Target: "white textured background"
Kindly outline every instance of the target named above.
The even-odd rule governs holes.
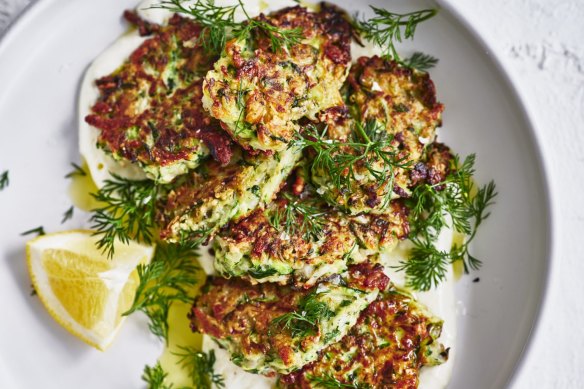
[[[584,0],[449,0],[472,24],[493,50],[493,54],[500,58],[517,86],[536,124],[550,169],[554,195],[557,204],[559,231],[557,243],[559,255],[555,259],[550,289],[540,324],[525,364],[512,389],[551,388],[584,388],[584,114]],[[0,0],[0,34],[14,17],[28,4],[30,0]]]

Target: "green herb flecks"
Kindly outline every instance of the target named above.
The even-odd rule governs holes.
[[[61,221],[61,224],[65,224],[64,223],[72,218],[74,214],[74,206],[71,206],[63,215],[63,217]]]
[[[431,18],[437,14],[437,9],[428,9],[412,12],[402,14],[394,13],[384,9],[371,6],[375,16],[370,19],[355,19],[354,26],[357,32],[367,40],[372,42],[381,48],[385,59],[392,60],[402,63],[396,47],[396,43],[400,43],[405,39],[413,39],[418,24]]]
[[[249,93],[250,89],[243,89],[240,81],[237,89],[235,93],[236,97],[236,105],[239,112],[238,117],[234,125],[235,129],[235,135],[240,135],[247,132],[251,131],[251,125],[244,120],[246,109],[245,100],[245,96]]]
[[[159,362],[153,367],[145,366],[141,379],[147,384],[147,389],[173,389],[173,384],[168,385],[164,383],[165,379],[168,375],[163,369]]]
[[[213,386],[217,388],[224,388],[224,377],[220,374],[216,374],[214,370],[214,366],[216,359],[214,351],[212,350],[208,353],[201,352],[189,347],[179,347],[181,352],[173,354],[180,358],[179,363],[185,368],[189,369],[192,382],[194,388],[207,389],[211,389]]]
[[[269,268],[257,267],[249,270],[248,273],[251,276],[256,279],[261,279],[269,277],[274,275],[277,274],[277,270],[274,268]]]
[[[317,388],[332,389],[360,389],[363,388],[356,384],[347,384],[343,383],[331,375],[316,376],[312,375],[307,375],[307,380]]]
[[[92,210],[93,214],[91,218],[92,227],[95,231],[94,235],[98,236],[97,247],[111,258],[115,251],[115,243],[118,239],[122,244],[127,244],[132,240],[142,241],[148,244],[152,242],[152,230],[154,226],[155,206],[159,188],[155,182],[148,180],[134,181],[112,174],[112,179],[106,180],[104,186],[96,193],[91,195],[99,202],[104,203],[102,207]]]
[[[341,193],[352,192],[352,183],[358,181],[356,171],[357,167],[362,167],[380,185],[385,185],[384,201],[381,206],[385,208],[389,203],[393,193],[393,184],[395,176],[395,168],[410,168],[410,162],[405,158],[398,157],[399,150],[391,145],[393,138],[386,130],[383,124],[375,120],[369,120],[364,123],[358,123],[354,126],[351,139],[344,141],[326,138],[326,128],[320,132],[313,127],[308,127],[304,133],[293,140],[292,144],[305,148],[312,148],[316,154],[311,164],[311,171],[316,172],[321,172],[329,175],[333,185]]]
[[[497,194],[495,185],[492,181],[483,187],[477,188],[473,182],[475,155],[471,154],[461,165],[458,156],[453,159],[451,171],[442,182],[433,185],[425,184],[416,187],[409,202],[411,213],[411,240],[414,246],[407,261],[401,263],[396,269],[405,271],[408,285],[417,290],[426,291],[437,285],[445,279],[449,267],[453,262],[462,261],[466,273],[478,269],[481,265],[481,261],[470,253],[469,246],[476,236],[478,228],[490,214],[487,210],[492,205]],[[449,250],[438,250],[435,245],[441,229],[450,226],[457,232],[468,236],[462,245],[455,245]]]
[[[198,42],[209,52],[217,55],[221,54],[227,41],[234,38],[239,40],[243,39],[249,40],[254,32],[264,35],[270,40],[272,51],[279,52],[284,48],[288,49],[300,42],[303,37],[301,29],[282,29],[275,26],[266,21],[251,18],[245,9],[241,0],[236,5],[228,6],[218,6],[211,0],[198,0],[194,3],[188,4],[181,0],[165,0],[152,7],[159,8],[191,16],[203,28]],[[241,10],[246,20],[240,23],[235,21],[237,9]]]
[[[20,235],[23,236],[32,235],[36,234],[38,236],[46,235],[43,225],[38,227],[34,228],[21,233]]]
[[[430,69],[436,66],[439,60],[433,56],[420,52],[414,52],[411,56],[404,61],[404,64],[409,67],[421,71],[426,72]]]
[[[288,331],[293,338],[303,338],[317,332],[318,326],[321,321],[333,317],[334,313],[325,302],[319,300],[320,297],[328,292],[320,292],[312,291],[300,300],[296,310],[277,317],[270,323],[273,327]]]
[[[7,170],[0,175],[0,191],[3,190],[9,186],[9,171]]]
[[[278,208],[267,217],[272,226],[279,231],[283,231],[289,236],[293,236],[298,233],[302,234],[304,240],[309,241],[317,241],[322,235],[323,231],[323,227],[326,221],[323,217],[328,213],[320,204],[315,201],[310,199],[301,199],[293,196],[288,193],[283,193],[286,203],[282,208]]]
[[[136,311],[142,311],[149,317],[149,327],[152,333],[168,342],[168,315],[171,305],[175,302],[191,303],[193,298],[193,287],[197,282],[197,274],[199,268],[196,262],[196,253],[190,248],[186,248],[178,245],[162,244],[157,245],[155,256],[149,264],[140,264],[137,268],[139,282],[131,308],[122,315],[128,315]]]
[[[72,178],[77,176],[79,177],[83,177],[87,175],[87,174],[84,169],[75,163],[71,162],[73,163],[70,163],[73,168],[73,170],[65,175],[65,178]]]

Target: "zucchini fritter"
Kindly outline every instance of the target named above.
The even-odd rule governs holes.
[[[454,158],[449,147],[439,142],[435,142],[427,146],[424,159],[416,164],[410,172],[410,180],[412,188],[422,183],[426,183],[430,185],[437,185],[444,181],[452,169],[457,169],[454,162]]]
[[[435,88],[428,74],[404,67],[395,62],[384,60],[378,57],[360,57],[351,70],[348,80],[348,104],[354,119],[352,137],[342,137],[347,131],[340,131],[341,141],[348,140],[359,143],[377,142],[384,145],[382,150],[394,162],[391,168],[376,154],[365,155],[351,166],[352,170],[341,173],[345,175],[351,174],[348,184],[340,188],[334,183],[329,170],[321,168],[313,169],[312,179],[319,191],[331,204],[339,207],[352,214],[364,213],[386,213],[391,199],[408,196],[411,184],[409,171],[423,157],[425,147],[434,141],[437,127],[441,125],[441,114],[444,106],[436,101]],[[358,148],[346,146],[340,151],[349,155],[361,152],[365,147]],[[340,132],[328,130],[327,135],[334,138]],[[385,180],[379,180],[380,172],[384,172]],[[347,128],[346,119],[342,124],[343,129]]]
[[[290,196],[285,197],[281,196],[266,209],[258,209],[248,216],[228,225],[219,233],[214,242],[215,254],[215,269],[224,277],[242,277],[253,283],[278,282],[283,284],[293,283],[297,286],[309,287],[315,284],[319,279],[344,272],[349,265],[366,261],[375,261],[378,252],[392,249],[409,231],[406,208],[399,202],[392,203],[392,211],[384,215],[368,215],[349,217],[311,199]],[[300,228],[286,228],[285,223],[289,226],[302,226],[306,218],[312,218],[319,233],[316,237]],[[302,214],[293,211],[299,206],[310,207],[317,215]],[[292,220],[282,220],[288,217]]]
[[[142,34],[153,34],[138,47],[124,64],[113,73],[95,81],[100,93],[99,99],[92,108],[92,113],[86,117],[87,123],[99,129],[98,145],[117,159],[123,159],[136,163],[143,168],[147,176],[162,183],[166,183],[194,168],[210,154],[222,164],[228,164],[232,153],[230,138],[221,128],[219,123],[205,112],[202,105],[202,77],[212,64],[212,59],[205,55],[197,42],[201,29],[193,20],[174,15],[166,26],[151,25],[141,21],[134,13],[126,12],[126,18],[137,24]]]
[[[448,359],[448,350],[437,341],[442,329],[442,321],[434,316],[412,298],[395,290],[390,290],[382,294],[362,312],[357,323],[342,340],[321,351],[319,360],[304,367],[300,370],[280,378],[279,388],[300,388],[305,389],[327,387],[384,388],[389,389],[418,388],[420,367],[439,365]]]
[[[253,43],[246,40],[232,40],[227,43],[224,53],[205,78],[203,104],[213,117],[221,121],[225,130],[244,148],[262,150],[284,150],[294,134],[300,130],[296,121],[304,117],[314,120],[318,112],[343,102],[339,91],[347,76],[351,58],[350,54],[351,26],[342,12],[331,6],[323,3],[319,12],[311,12],[300,6],[282,10],[269,16],[259,15],[262,19],[281,29],[299,29],[304,37],[299,44],[274,52],[269,39],[259,36]]]
[[[191,330],[210,335],[230,353],[233,362],[247,371],[267,375],[277,372],[287,374],[317,359],[319,351],[341,339],[356,322],[360,312],[367,307],[388,284],[389,280],[378,267],[352,269],[344,280],[337,276],[336,282],[326,282],[307,290],[269,284],[253,286],[244,281],[236,279],[211,278],[203,288],[203,294],[196,299],[191,314]]]
[[[298,149],[291,148],[272,155],[263,154],[251,156],[241,152],[234,155],[229,165],[223,167],[215,161],[210,160],[188,175],[179,179],[171,187],[159,207],[159,221],[164,227],[161,233],[162,238],[170,242],[196,241],[204,237],[211,237],[220,228],[233,219],[245,216],[258,207],[264,207],[272,201],[290,172],[295,166],[301,155]]]

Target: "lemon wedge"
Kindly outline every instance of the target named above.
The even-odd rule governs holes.
[[[98,238],[93,236],[91,231],[69,231],[41,236],[27,243],[26,253],[28,267],[33,286],[49,314],[68,331],[90,345],[103,351],[110,345],[125,319],[122,313],[128,310],[131,306],[138,283],[137,264],[150,262],[155,248],[132,242],[128,245],[117,243],[114,258],[109,259],[96,248],[95,243]]]

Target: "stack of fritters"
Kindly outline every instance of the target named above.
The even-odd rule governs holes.
[[[137,163],[162,188],[157,208],[162,240],[183,243],[213,242],[217,275],[209,278],[192,308],[192,329],[211,336],[230,353],[233,362],[248,371],[266,375],[281,374],[281,387],[316,387],[334,384],[370,387],[416,387],[420,367],[444,362],[448,354],[438,342],[442,323],[411,298],[392,287],[379,262],[380,253],[392,250],[409,232],[407,198],[416,184],[440,182],[450,167],[451,155],[446,147],[433,143],[443,108],[436,100],[434,86],[428,75],[378,57],[360,58],[351,66],[350,44],[353,32],[345,13],[323,3],[317,13],[298,6],[259,18],[281,29],[297,29],[303,36],[298,44],[275,50],[265,36],[256,33],[251,40],[230,40],[218,59],[204,53],[200,43],[201,28],[193,20],[174,16],[165,27],[142,22],[132,12],[126,15],[148,38],[117,71],[96,81],[102,95],[86,121],[100,130],[99,146],[117,158]],[[319,152],[298,140],[315,140],[312,134],[318,134],[324,148],[333,142],[339,146],[331,156],[345,155],[359,157],[351,168],[335,172],[316,162]],[[349,143],[378,142],[380,152],[393,158],[389,169],[386,161],[360,151]]]

